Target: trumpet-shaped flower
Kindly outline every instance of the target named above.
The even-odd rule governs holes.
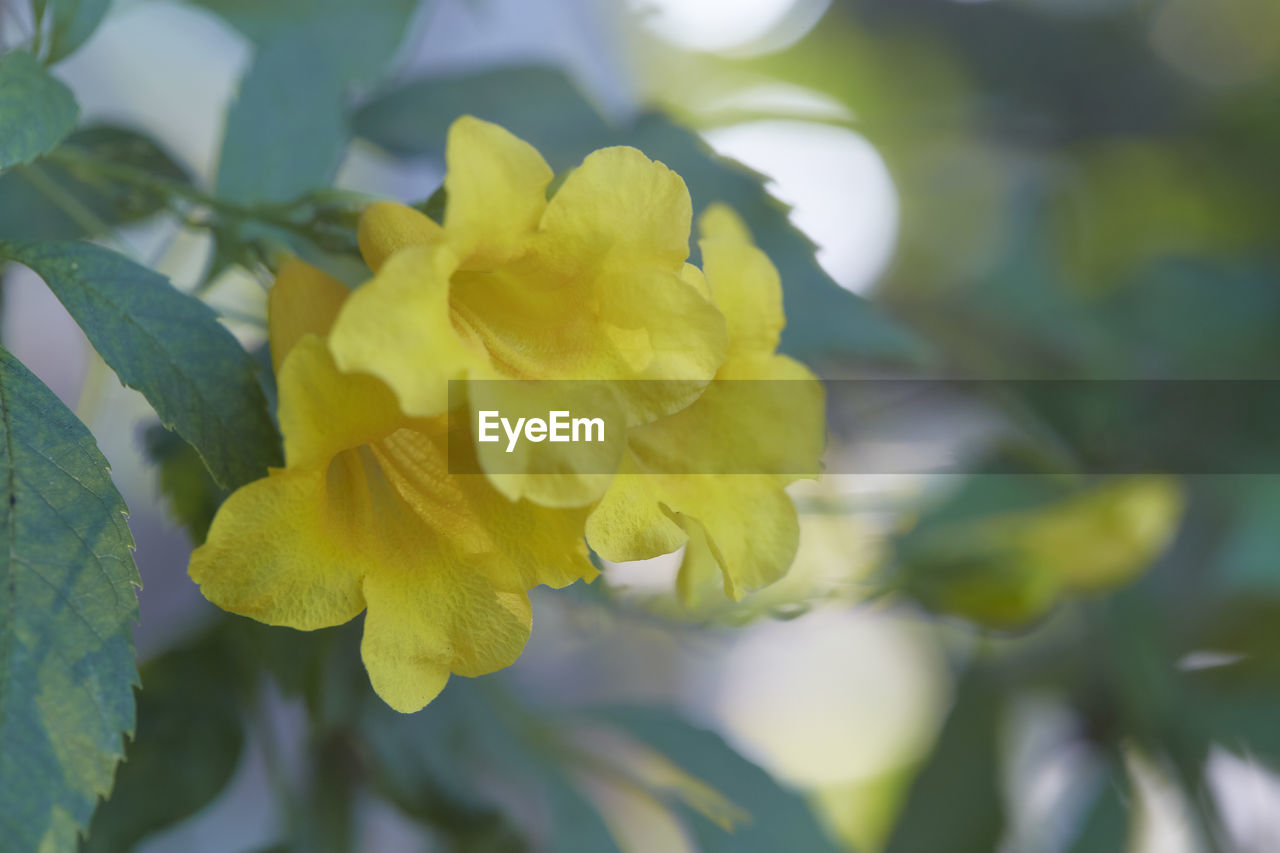
[[[494,124],[463,116],[450,128],[446,148],[446,209],[441,225],[411,207],[390,203],[373,204],[361,218],[358,243],[375,276],[349,298],[334,322],[329,344],[339,370],[369,374],[386,383],[407,415],[428,418],[449,410],[448,380],[473,379],[601,380],[595,408],[620,414],[627,424],[645,424],[684,408],[697,398],[725,359],[726,331],[722,313],[688,284],[684,272],[691,222],[691,201],[681,177],[632,148],[607,148],[589,155],[548,200],[552,171],[534,148]],[[512,498],[527,496],[547,505],[583,505],[599,497],[610,477],[574,472],[579,459],[563,445],[543,444],[531,451],[528,472],[556,472],[542,476],[500,474],[485,465],[489,447],[478,447],[480,462],[500,491]],[[408,246],[418,249],[414,265],[388,263]]]
[[[483,477],[460,477],[447,474],[446,418],[407,414],[392,387],[375,375],[340,372],[324,340],[350,297],[344,285],[299,261],[284,264],[269,298],[270,345],[279,387],[279,420],[285,443],[286,466],[235,491],[219,510],[205,543],[192,555],[190,573],[208,599],[224,608],[268,623],[306,630],[341,624],[367,609],[361,652],[374,689],[393,707],[406,713],[420,709],[442,689],[451,672],[472,677],[509,665],[519,656],[531,629],[528,590],[540,583],[558,587],[594,575],[582,539],[585,511],[550,509],[501,496]],[[403,251],[381,264],[388,281],[404,281],[439,261],[430,247]]]
[[[727,357],[703,395],[687,409],[628,431],[628,448],[616,478],[587,521],[588,544],[612,562],[645,559],[686,548],[677,583],[682,598],[690,604],[708,577],[721,576],[725,594],[734,599],[774,581],[786,573],[798,548],[797,512],[783,487],[803,474],[816,474],[825,439],[823,390],[806,366],[775,353],[784,321],[779,275],[765,254],[754,245],[743,223],[726,207],[714,205],[703,216],[700,225],[705,278],[691,267],[685,276],[717,305],[727,319],[729,338]],[[706,472],[727,470],[748,472],[716,476]],[[749,418],[750,429],[740,427]]]

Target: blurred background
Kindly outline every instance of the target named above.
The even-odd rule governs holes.
[[[686,607],[672,595],[679,556],[610,567],[592,588],[536,596],[534,637],[519,665],[499,677],[453,683],[422,725],[379,717],[355,761],[315,758],[314,697],[290,685],[317,664],[294,649],[226,727],[210,716],[201,643],[225,624],[185,575],[191,540],[217,499],[171,464],[146,402],[118,384],[41,281],[21,269],[4,278],[3,341],[93,428],[128,504],[144,586],[136,643],[157,684],[179,685],[144,727],[163,748],[123,802],[163,801],[165,789],[198,793],[151,816],[102,809],[121,847],[149,852],[279,850],[297,820],[285,791],[332,776],[354,805],[344,830],[354,850],[592,850],[598,821],[626,851],[845,849],[868,851],[1277,851],[1280,842],[1280,570],[1280,483],[1274,476],[1090,479],[1035,442],[1014,441],[943,406],[904,415],[903,430],[928,441],[867,449],[834,417],[828,469],[851,472],[858,453],[943,453],[950,473],[838,474],[796,485],[803,542],[790,576],[736,605],[707,594]],[[558,171],[601,144],[633,143],[686,177],[698,208],[718,199],[736,204],[782,271],[789,321],[784,347],[831,377],[958,376],[1011,379],[1273,379],[1280,350],[1280,4],[1266,0],[386,0],[360,5],[330,0],[117,0],[91,39],[54,71],[80,98],[83,121],[144,131],[196,182],[234,192],[218,165],[229,112],[252,75],[293,74],[260,109],[303,125],[326,73],[351,130],[337,151],[334,187],[416,204],[439,187],[444,127],[462,111],[500,122],[539,147]],[[173,217],[120,217],[110,242],[202,294],[248,347],[263,341],[264,288],[231,236],[188,228]],[[639,736],[662,727],[563,724],[579,752],[611,760],[565,762],[573,809],[544,779],[503,765],[512,753],[473,702],[558,722],[615,706],[663,708],[724,739],[711,744]],[[0,177],[0,232],[75,230],[43,210],[17,175]],[[752,804],[716,780],[735,773],[724,743],[774,780]],[[418,750],[432,772],[392,767],[389,782],[365,785],[369,767]],[[6,45],[22,39],[26,4],[9,2],[1,19]],[[1135,417],[1106,425],[1139,438],[1180,427]],[[318,36],[307,62],[290,60],[289,37],[301,31]],[[698,821],[739,823],[741,809],[752,816],[734,836],[709,836]],[[441,788],[425,805],[414,772]]]

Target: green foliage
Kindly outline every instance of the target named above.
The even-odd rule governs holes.
[[[139,584],[123,501],[107,476],[107,463],[89,432],[44,385],[6,351],[0,350],[0,449],[5,562],[0,584],[0,837],[11,851],[73,849],[77,831],[87,825],[97,800],[111,789],[113,770],[123,751],[122,733],[133,732],[135,670],[131,632],[138,613],[134,586]]]
[[[11,170],[0,176],[0,234],[8,239],[51,240],[99,236],[104,229],[140,220],[157,213],[164,207],[165,199],[157,190],[129,185],[99,174],[88,173],[63,160],[51,159],[38,164]],[[71,134],[63,144],[92,158],[138,169],[150,175],[190,184],[186,170],[152,139],[142,133],[110,125],[98,125],[79,130]]]
[[[142,689],[138,697],[137,730],[118,769],[112,796],[95,814],[84,849],[88,853],[129,850],[146,835],[189,817],[213,799],[229,782],[239,762],[245,736],[231,670],[234,663],[222,642],[222,635],[217,629],[148,663],[141,670]]]
[[[32,0],[33,16],[38,22],[42,21],[47,33],[45,40],[47,45],[46,62],[52,64],[68,56],[81,46],[94,32],[110,8],[112,0]]]
[[[303,31],[314,44],[318,55],[331,62],[341,82],[370,82],[380,76],[395,55],[420,4],[420,0],[367,0],[361,3],[352,3],[345,0],[276,0],[267,4],[256,0],[195,0],[198,4],[215,12],[257,44],[266,45],[281,36]]]
[[[143,437],[148,456],[158,470],[159,484],[161,491],[167,499],[172,516],[186,529],[194,546],[203,543],[216,511],[228,493],[214,481],[195,449],[175,433],[158,424],[149,428]]]
[[[575,833],[591,842],[584,849],[607,851],[617,848],[601,821],[563,776],[559,761],[543,751],[545,742],[511,697],[485,689],[490,683],[455,680],[429,709],[409,716],[398,715],[369,693],[356,722],[368,751],[373,789],[410,816],[429,825],[464,849],[524,849],[527,829],[514,824],[504,813],[503,806],[479,775],[488,767],[543,801],[543,807],[552,820],[551,837],[561,840]],[[563,825],[568,816],[578,821],[575,825]]]
[[[1109,767],[1085,815],[1079,833],[1066,853],[1124,853],[1129,849],[1130,825],[1129,813],[1131,792],[1120,770]]]
[[[0,170],[26,163],[52,150],[73,128],[78,115],[78,106],[70,90],[47,73],[30,53],[14,50],[0,57]]]
[[[341,101],[341,80],[320,45],[303,29],[278,34],[258,47],[252,64],[240,83],[238,95],[228,111],[217,176],[216,195],[235,202],[248,203],[290,201],[315,188],[329,184],[347,141]]]
[[[279,438],[266,406],[253,361],[205,304],[174,289],[164,277],[113,252],[87,243],[0,243],[0,256],[25,264],[44,279],[123,383],[142,392],[165,424],[172,427],[197,450],[217,482],[232,488],[261,476],[280,458]]]
[[[864,299],[839,288],[815,262],[812,244],[789,223],[786,209],[764,191],[759,176],[714,155],[696,135],[656,113],[646,113],[620,128],[607,124],[560,72],[542,68],[510,68],[461,77],[421,79],[392,89],[366,103],[353,117],[355,133],[399,155],[441,155],[448,125],[462,113],[497,122],[538,148],[557,172],[577,165],[592,150],[611,145],[633,145],[683,176],[695,203],[695,215],[710,202],[727,202],[746,220],[757,242],[779,269],[784,283],[784,306],[788,319],[780,350],[800,358],[822,355],[853,356],[884,362],[917,363],[928,356],[925,345]]]
[[[759,851],[763,853],[785,849],[812,851],[833,851],[838,849],[818,825],[811,809],[798,794],[783,787],[763,770],[745,759],[714,733],[692,725],[670,711],[650,708],[626,708],[607,711],[602,717],[670,759],[695,778],[704,782],[748,816],[729,833],[695,810],[674,803],[703,852]]]
[[[916,853],[920,851],[947,850],[956,853],[987,853],[998,848],[1004,826],[1004,808],[999,775],[998,735],[1001,712],[1001,698],[998,691],[978,675],[962,681],[951,710],[939,735],[934,750],[913,783],[886,849],[886,853]]]

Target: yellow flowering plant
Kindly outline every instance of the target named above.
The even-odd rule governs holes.
[[[713,207],[703,219],[705,273],[687,263],[692,203],[680,177],[631,148],[610,148],[589,155],[547,200],[552,172],[533,148],[496,125],[463,116],[449,130],[444,223],[403,205],[375,202],[360,217],[359,247],[374,277],[354,290],[295,258],[282,263],[269,296],[269,338],[277,385],[286,465],[238,489],[221,507],[189,570],[206,597],[223,608],[271,624],[306,630],[342,624],[367,609],[361,654],[375,690],[397,711],[417,711],[437,696],[451,674],[475,676],[507,666],[518,657],[530,632],[529,590],[595,578],[583,537],[607,560],[639,560],[687,547],[680,588],[714,563],[733,599],[782,576],[797,548],[796,514],[782,488],[800,464],[815,469],[823,438],[822,393],[815,377],[799,363],[774,353],[783,322],[778,274],[729,210]],[[450,437],[477,454],[470,430],[451,430],[449,383],[470,380],[518,389],[527,380],[591,380],[596,404],[614,406],[628,436],[613,460],[618,472],[509,473],[451,474]],[[804,410],[772,413],[746,446],[722,441],[740,414],[719,387],[739,379],[805,382]],[[700,473],[718,454],[759,472],[723,477]],[[572,458],[567,449],[546,443],[547,453]]]

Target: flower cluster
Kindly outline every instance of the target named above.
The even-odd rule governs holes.
[[[283,263],[269,297],[270,348],[277,379],[286,464],[227,498],[189,569],[207,598],[224,608],[268,623],[306,630],[341,624],[367,609],[361,652],[374,688],[394,709],[411,713],[431,701],[453,673],[471,677],[507,666],[519,656],[531,629],[529,589],[595,577],[586,545],[608,561],[639,560],[686,548],[680,586],[717,571],[732,598],[784,575],[798,546],[797,516],[783,488],[801,468],[815,469],[824,438],[822,387],[805,367],[775,352],[784,319],[778,273],[730,210],[713,205],[700,221],[702,270],[687,263],[693,212],[682,178],[630,147],[591,153],[548,198],[553,172],[535,149],[496,125],[464,116],[448,132],[443,223],[401,204],[373,203],[361,218],[358,243],[373,277],[354,291],[298,259]],[[607,473],[585,470],[564,444],[534,444],[522,471],[463,476],[449,474],[450,381],[517,389],[529,380],[584,380],[627,427]],[[801,403],[756,417],[750,436],[734,438],[734,396],[714,392],[719,379],[789,380],[802,383]],[[707,475],[718,454],[749,474]],[[489,445],[470,446],[482,471]]]

